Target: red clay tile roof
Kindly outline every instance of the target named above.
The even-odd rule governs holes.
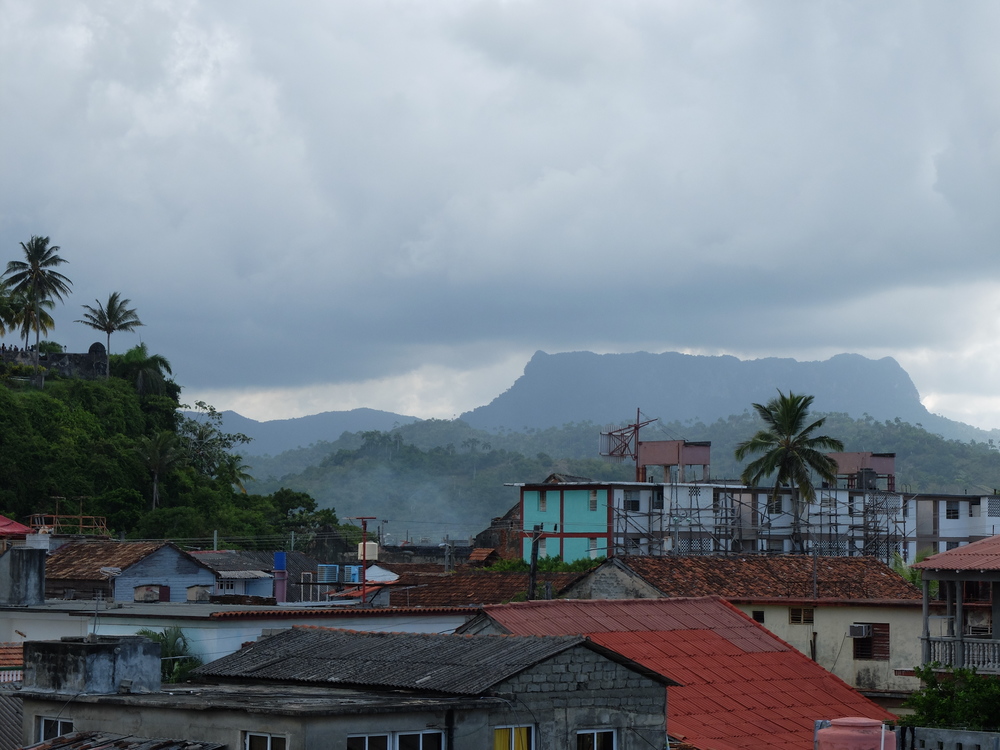
[[[496,550],[492,548],[474,548],[467,559],[469,563],[485,562],[487,560],[492,556],[497,556]]]
[[[100,567],[116,567],[125,570],[164,546],[176,547],[168,542],[106,542],[83,542],[63,546],[50,555],[46,562],[46,579],[61,580],[101,580],[105,577],[100,571]],[[207,569],[206,565],[187,553],[177,549],[179,554],[186,555],[198,565]]]
[[[0,669],[21,668],[24,662],[23,657],[23,643],[0,642]]]
[[[854,716],[888,720],[894,717],[719,597],[631,600],[562,600],[519,603],[485,607],[483,612],[508,632],[521,635],[584,634],[597,643],[681,683],[668,689],[668,734],[703,750],[748,750],[766,747],[778,750],[799,750],[812,746],[815,720]]]
[[[912,568],[924,570],[951,570],[955,571],[964,570],[1000,570],[1000,535],[987,538],[934,555],[920,562],[911,564]]]
[[[634,556],[617,558],[620,562],[667,596],[720,596],[730,599],[742,599],[762,597],[813,599],[814,559],[805,555],[771,556],[668,556],[660,557]],[[882,562],[872,557],[819,557],[816,562],[818,598],[864,600],[921,599],[922,595],[919,590]]]
[[[399,582],[392,587],[389,593],[390,606],[424,607],[477,606],[507,602],[526,593],[528,586],[528,573],[484,572],[461,572],[441,577],[425,577],[416,582],[411,577],[401,577]],[[551,580],[554,595],[558,593],[567,586],[580,578],[581,573],[539,573],[537,577],[539,585]]]

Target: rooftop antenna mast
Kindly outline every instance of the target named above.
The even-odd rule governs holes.
[[[635,482],[644,481],[644,468],[639,465],[638,445],[640,428],[658,420],[654,419],[641,421],[640,409],[637,407],[635,423],[616,428],[609,425],[600,435],[600,455],[604,456],[616,463],[623,463],[627,458],[635,461]]]
[[[361,596],[362,606],[367,605],[367,580],[366,576],[367,560],[367,522],[370,520],[377,520],[377,517],[354,517],[348,520],[360,520],[362,529],[362,558],[361,581]]]

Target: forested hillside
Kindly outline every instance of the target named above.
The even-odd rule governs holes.
[[[253,474],[261,480],[251,486],[266,492],[282,486],[308,492],[323,506],[330,504],[344,515],[372,515],[407,528],[413,533],[427,525],[482,529],[492,517],[503,514],[517,499],[517,490],[502,485],[513,482],[536,482],[555,471],[598,479],[632,480],[634,473],[632,464],[609,464],[597,456],[600,427],[591,423],[570,424],[558,429],[488,432],[476,430],[461,421],[428,420],[384,432],[348,433],[332,443],[320,443],[271,458],[253,458]],[[879,422],[870,417],[856,420],[842,414],[827,414],[823,432],[843,441],[847,451],[896,452],[897,488],[901,491],[987,494],[1000,484],[1000,452],[992,444],[951,441],[899,420]],[[708,424],[698,422],[654,424],[642,429],[643,440],[669,439],[708,440],[712,442],[712,478],[735,479],[743,469],[733,458],[735,446],[762,427],[756,416],[746,413]]]
[[[320,510],[310,496],[277,487],[266,495],[245,493],[246,468],[236,451],[244,436],[221,431],[219,417],[210,406],[198,405],[198,420],[179,415],[177,397],[181,389],[154,367],[138,371],[130,365],[151,359],[142,346],[124,355],[111,357],[112,376],[103,380],[62,379],[50,372],[42,389],[32,387],[0,370],[0,411],[0,513],[25,523],[31,514],[77,514],[106,517],[111,533],[136,538],[210,539],[214,532],[243,544],[282,544],[290,531],[356,536],[353,530],[340,529],[333,509]]]

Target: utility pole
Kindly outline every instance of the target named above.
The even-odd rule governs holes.
[[[541,535],[542,525],[538,524],[533,527],[530,560],[527,599],[529,601],[533,600],[537,581],[538,546]]]
[[[361,582],[361,596],[363,605],[367,605],[367,580],[366,576],[367,560],[367,520],[376,520],[377,517],[354,517],[350,520],[357,520],[361,521],[362,531],[362,559]]]

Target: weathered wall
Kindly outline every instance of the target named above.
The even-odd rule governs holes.
[[[58,372],[62,377],[94,380],[106,377],[108,370],[108,358],[105,352],[99,353],[72,353],[50,354],[42,353],[39,358],[39,365],[51,372]],[[23,351],[13,352],[8,350],[2,353],[2,361],[12,363],[33,366],[34,362],[34,357],[32,353]]]
[[[732,603],[749,616],[756,610],[764,613],[764,627],[811,658],[812,642],[815,636],[815,661],[857,689],[864,691],[908,692],[920,688],[920,682],[917,678],[896,675],[896,670],[910,670],[921,663],[920,642],[922,611],[920,601],[904,606],[852,604],[822,604],[813,607],[815,621],[810,624],[790,623],[789,606],[810,606],[795,602],[787,604]],[[889,660],[855,660],[853,640],[848,637],[848,627],[854,623],[889,623]]]
[[[129,681],[131,692],[140,693],[157,692],[160,688],[160,645],[142,637],[99,637],[69,638],[58,641],[29,641],[25,643],[24,662],[24,689],[73,695],[81,693],[93,694],[115,694],[122,688],[123,681]]]
[[[578,599],[595,599],[604,600],[617,599],[660,598],[660,593],[653,587],[634,574],[624,569],[612,561],[608,561],[571,586],[564,594],[565,598]]]
[[[627,668],[583,646],[577,646],[523,672],[499,686],[494,692],[503,696],[509,689],[510,710],[499,714],[495,711],[489,716],[492,725],[537,723],[538,736],[535,747],[575,747],[575,731],[586,729],[617,729],[617,750],[646,750],[650,747],[662,747],[666,731],[667,689],[661,684]]]
[[[45,582],[45,550],[22,547],[12,547],[0,556],[0,606],[26,607],[44,604]]]
[[[129,568],[114,580],[114,597],[116,601],[130,602],[134,600],[134,587],[147,585],[170,586],[170,602],[187,602],[187,587],[197,585],[211,586],[213,591],[216,581],[214,573],[196,563],[192,559],[170,546],[164,546]]]

